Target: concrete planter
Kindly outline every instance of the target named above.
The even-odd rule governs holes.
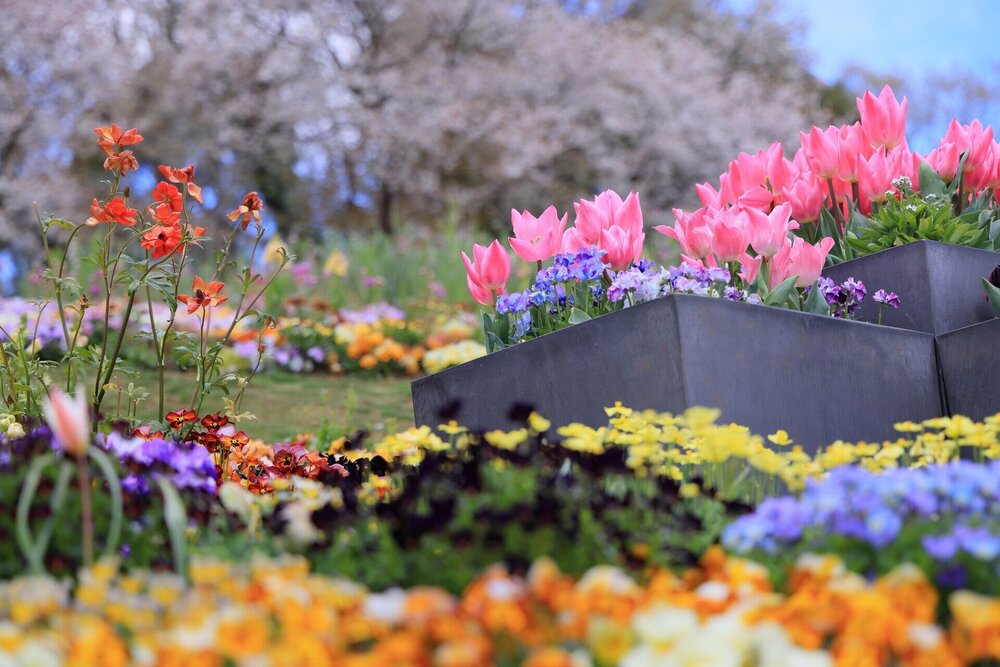
[[[937,337],[937,351],[943,384],[946,409],[951,416],[960,414],[979,421],[1000,411],[1000,318],[965,327]]]

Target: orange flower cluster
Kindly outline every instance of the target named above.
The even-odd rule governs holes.
[[[679,577],[659,571],[642,586],[617,567],[597,566],[577,580],[562,574],[551,560],[539,560],[524,578],[494,566],[470,586],[460,599],[429,586],[372,593],[352,582],[309,574],[306,560],[287,556],[274,560],[255,560],[246,569],[218,560],[195,559],[187,582],[177,575],[136,572],[121,575],[110,561],[83,571],[72,597],[60,583],[45,577],[27,577],[0,584],[0,658],[48,664],[120,666],[142,659],[143,664],[220,666],[224,664],[455,667],[519,664],[525,667],[578,667],[582,665],[797,665],[944,667],[1000,658],[998,601],[961,593],[952,597],[953,626],[949,633],[933,624],[933,589],[906,567],[872,584],[845,580],[839,560],[818,557],[795,571],[790,596],[772,594],[762,568],[711,550],[698,569]],[[830,641],[831,652],[807,648],[818,636]]]
[[[324,471],[332,471],[343,476],[349,473],[339,464],[330,464],[321,453],[307,449],[302,442],[283,443],[268,445],[258,440],[250,441],[240,432],[244,439],[239,442],[231,442],[227,451],[220,449],[213,453],[220,471],[220,482],[226,480],[237,483],[255,494],[266,494],[274,491],[274,480],[289,480],[293,478],[302,478],[314,480]]]
[[[416,374],[420,368],[420,362],[426,350],[422,345],[408,346],[386,335],[383,323],[368,324],[364,323],[338,325],[335,330],[336,341],[346,345],[346,354],[349,359],[356,360],[362,370],[373,370],[381,365],[397,364],[410,374]]]

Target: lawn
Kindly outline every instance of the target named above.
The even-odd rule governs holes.
[[[325,426],[343,429],[365,428],[375,435],[397,431],[413,425],[413,417],[408,378],[385,378],[268,372],[255,377],[244,398],[242,409],[256,414],[258,421],[246,423],[245,428],[249,435],[271,442],[279,442],[298,433],[315,432]],[[188,407],[191,389],[190,376],[180,372],[167,372],[165,386],[165,404],[167,410]],[[151,396],[139,408],[139,417],[157,421],[155,397]],[[152,394],[156,385],[155,372],[145,372],[137,382]],[[210,399],[206,404],[211,408],[221,407],[221,402]]]

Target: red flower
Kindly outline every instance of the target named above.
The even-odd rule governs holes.
[[[91,210],[91,217],[85,222],[89,226],[94,226],[101,223],[117,223],[126,226],[133,226],[136,222],[136,218],[138,211],[129,207],[121,197],[116,197],[102,206],[97,199],[92,199]]]
[[[229,213],[226,217],[232,222],[236,222],[239,218],[244,230],[247,228],[251,220],[254,220],[259,227],[261,224],[261,216],[260,211],[263,210],[263,203],[256,192],[250,192],[245,196],[241,205]]]
[[[106,171],[119,171],[123,177],[128,171],[137,169],[139,165],[137,160],[134,156],[132,151],[128,150],[124,150],[109,156],[105,159],[103,166]]]
[[[136,144],[144,140],[138,133],[135,127],[124,132],[117,124],[113,124],[109,127],[99,127],[94,130],[98,137],[97,143],[109,157],[119,152],[119,148],[122,147]]]
[[[202,202],[201,188],[194,183],[195,164],[191,164],[183,168],[175,168],[165,165],[159,165],[159,170],[165,179],[173,183],[185,184],[189,195],[201,204]]]
[[[186,424],[194,422],[198,419],[197,414],[192,410],[179,410],[167,413],[165,419],[172,429],[180,429]]]
[[[202,418],[201,422],[202,426],[211,431],[217,431],[230,423],[227,416],[221,414],[221,412],[216,413],[207,415]]]
[[[143,234],[140,243],[142,247],[150,251],[151,258],[159,258],[173,253],[182,242],[182,231],[180,225],[155,225]]]
[[[182,211],[182,197],[180,192],[177,187],[167,182],[160,181],[152,192],[152,197],[153,201],[161,204],[167,204],[172,211]]]
[[[174,226],[179,226],[181,213],[177,210],[172,209],[170,205],[166,203],[162,203],[150,207],[150,212],[154,221],[161,225]]]
[[[196,276],[193,283],[194,295],[178,295],[177,300],[187,306],[188,314],[192,314],[200,308],[208,309],[207,308],[219,305],[228,299],[226,295],[218,296],[225,283],[216,281],[206,284],[200,277]]]
[[[209,432],[199,432],[192,434],[194,441],[201,445],[210,453],[214,453],[218,450],[221,439],[218,434]]]
[[[239,449],[249,443],[249,438],[243,431],[239,431],[232,435],[221,435],[221,441],[224,446],[229,449]]]

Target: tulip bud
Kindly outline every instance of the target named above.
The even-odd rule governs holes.
[[[84,455],[90,443],[90,417],[83,392],[78,392],[76,396],[71,398],[54,386],[50,391],[49,397],[43,401],[43,413],[48,424],[62,449],[68,453],[79,457]]]

